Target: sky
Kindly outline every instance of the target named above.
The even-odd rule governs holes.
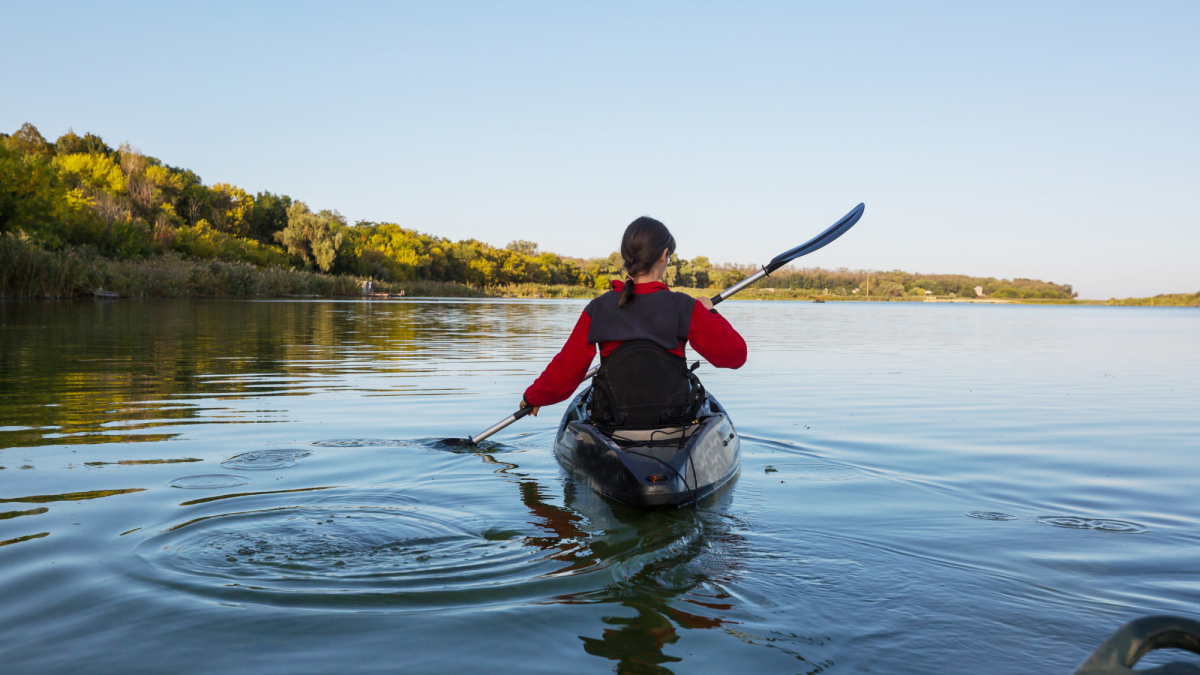
[[[520,238],[562,255],[596,258],[617,249],[625,224],[644,214],[666,222],[683,256],[757,265],[817,234],[860,202],[867,204],[863,220],[839,241],[800,261],[804,265],[1031,278],[1072,284],[1084,299],[1200,292],[1200,2],[605,2],[69,3],[0,1],[0,130],[11,133],[28,120],[51,140],[69,130],[98,133],[111,145],[126,141],[171,165],[193,169],[206,181],[290,195],[316,209],[337,209],[351,221],[389,222],[456,240],[474,238],[499,246]]]

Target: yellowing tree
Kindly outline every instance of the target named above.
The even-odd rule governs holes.
[[[216,229],[241,237],[246,237],[250,235],[248,216],[254,205],[253,197],[240,188],[232,184],[218,183],[209,188],[212,222]]]
[[[126,188],[126,176],[115,160],[105,154],[75,153],[57,156],[54,160],[54,166],[61,177],[74,187],[84,187],[103,190],[112,194],[122,194]]]

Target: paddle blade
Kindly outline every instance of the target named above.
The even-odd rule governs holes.
[[[823,232],[804,244],[779,255],[763,268],[769,274],[791,261],[820,249],[838,238],[856,224],[864,213],[865,203],[860,203],[846,215]]]
[[[475,445],[470,438],[445,438],[441,439],[441,443],[449,446],[460,447],[471,446]]]

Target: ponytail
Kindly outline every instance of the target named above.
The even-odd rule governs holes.
[[[620,251],[627,277],[618,301],[618,307],[625,307],[635,300],[634,277],[650,273],[665,249],[669,256],[675,249],[675,240],[664,224],[657,220],[644,216],[632,222],[627,228],[623,237]]]
[[[632,277],[628,276],[626,279],[618,301],[618,307],[624,307],[634,300],[634,288],[635,284]]]

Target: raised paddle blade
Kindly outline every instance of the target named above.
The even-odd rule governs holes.
[[[865,204],[861,203],[826,230],[809,241],[776,257],[762,269],[768,274],[797,258],[816,251],[834,241],[856,224],[862,216],[865,209]]]
[[[845,216],[819,235],[804,244],[779,255],[761,269],[731,286],[711,299],[711,303],[715,306],[733,295],[750,286],[780,267],[797,258],[820,249],[838,238],[854,225],[860,219],[865,208],[865,204],[860,203]]]

